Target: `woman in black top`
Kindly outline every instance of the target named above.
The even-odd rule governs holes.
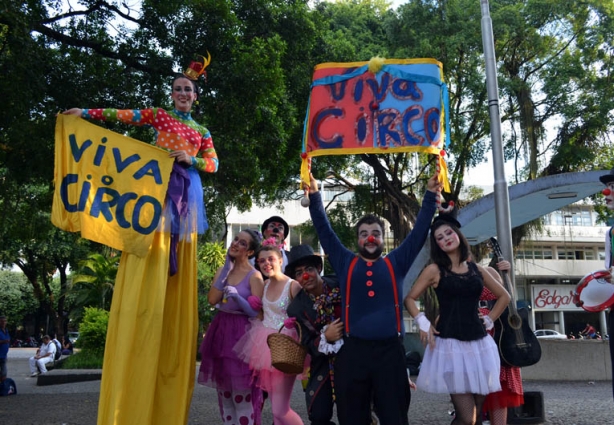
[[[431,264],[424,269],[405,299],[405,306],[420,328],[420,339],[427,346],[416,384],[422,390],[434,393],[450,393],[456,414],[453,425],[467,424],[472,425],[477,422],[486,394],[500,390],[500,360],[497,347],[492,337],[487,335],[486,330],[493,328],[493,321],[497,319],[509,303],[510,295],[482,266],[470,261],[470,251],[468,243],[460,231],[460,224],[454,218],[440,214],[432,223],[430,236]],[[434,327],[418,308],[416,302],[429,286],[433,286],[439,302],[439,316]],[[484,285],[498,297],[489,315],[483,316],[478,313],[479,298]]]

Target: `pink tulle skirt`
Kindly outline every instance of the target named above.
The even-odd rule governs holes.
[[[279,332],[277,330],[265,327],[260,320],[252,319],[249,327],[244,336],[240,338],[234,348],[237,357],[247,363],[252,371],[252,377],[256,380],[258,386],[268,392],[272,390],[275,376],[288,375],[274,368],[271,363],[271,354],[267,342],[268,335]],[[288,329],[284,327],[280,332],[298,340],[297,332],[293,329]],[[306,371],[310,361],[310,357],[306,355],[304,371]],[[298,379],[303,379],[304,374],[296,375]]]

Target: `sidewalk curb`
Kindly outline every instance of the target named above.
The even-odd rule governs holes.
[[[102,369],[53,369],[44,374],[38,374],[36,386],[42,386],[62,384],[88,381],[101,380]]]

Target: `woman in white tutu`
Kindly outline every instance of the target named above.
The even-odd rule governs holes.
[[[482,266],[470,261],[471,254],[468,242],[460,231],[460,224],[449,215],[439,214],[431,225],[430,240],[431,259],[433,263],[424,269],[405,299],[405,306],[420,328],[420,338],[426,348],[417,381],[418,388],[431,393],[447,393],[451,396],[456,415],[451,425],[475,425],[486,395],[500,390],[500,359],[496,343],[485,331],[493,327],[493,323],[507,307],[511,296]],[[439,302],[439,315],[435,327],[418,308],[416,301],[429,286],[433,286]],[[479,299],[484,285],[495,294],[497,300],[489,315],[482,316],[478,313]]]
[[[283,327],[282,332],[298,340],[294,324],[296,319],[288,317],[286,310],[291,301],[302,288],[298,282],[283,274],[281,269],[283,260],[281,252],[277,246],[274,238],[264,240],[257,256],[257,263],[262,274],[267,278],[264,283],[264,292],[262,300],[263,308],[263,320],[252,319],[252,324],[248,331],[237,343],[234,348],[239,358],[248,363],[258,381],[261,388],[268,392],[271,403],[271,409],[275,425],[303,425],[300,416],[290,408],[290,400],[292,391],[297,375],[290,375],[282,372],[272,367],[270,350],[267,344],[267,338],[269,334],[276,333]]]

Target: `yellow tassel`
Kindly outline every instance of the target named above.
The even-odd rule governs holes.
[[[448,178],[448,171],[446,163],[443,157],[444,156],[439,156],[439,162],[440,170],[438,178],[439,182],[443,184],[443,191],[447,193],[451,193],[451,189]]]
[[[375,74],[381,71],[386,59],[378,56],[371,58],[368,64],[368,70],[374,74]]]

